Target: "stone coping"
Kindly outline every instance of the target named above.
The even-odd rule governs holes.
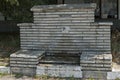
[[[31,10],[32,11],[37,12],[35,11],[40,12],[54,11],[58,11],[61,10],[66,9],[70,11],[72,9],[95,9],[96,8],[96,4],[94,3],[89,4],[91,3],[87,4],[67,4],[53,5],[40,5],[32,7]]]
[[[67,25],[65,26],[69,25],[67,26],[74,25],[81,25],[79,26],[84,25],[85,26],[89,25],[93,26],[91,25],[95,26],[96,25],[102,26],[109,27],[112,27],[110,26],[114,24],[111,22],[88,22],[90,23],[83,22],[79,22],[79,24],[60,24],[62,23],[58,24],[59,23],[55,24],[46,24],[32,23],[21,23],[16,25],[18,26],[22,26],[26,27],[31,26],[35,26],[48,25],[59,25],[57,26],[62,25]]]
[[[107,25],[110,27],[112,27],[110,26],[114,24],[111,22],[92,22],[91,25],[98,25],[107,27]]]
[[[27,50],[20,50],[10,55],[11,59],[12,57],[16,57],[21,58],[19,57],[26,58],[38,58],[38,57],[43,55],[45,52],[46,51],[39,51]]]

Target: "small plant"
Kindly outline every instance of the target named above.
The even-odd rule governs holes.
[[[23,74],[22,73],[18,73],[14,75],[16,76],[14,77],[18,78],[23,77]]]
[[[2,77],[8,75],[7,73],[0,73],[0,77]]]
[[[120,78],[116,78],[115,80],[120,80]]]
[[[74,76],[72,75],[70,78],[70,80],[75,80]]]
[[[48,76],[46,75],[42,75],[40,76],[36,75],[35,78],[37,79],[44,80],[48,80]]]
[[[95,79],[91,77],[87,80],[93,80]]]

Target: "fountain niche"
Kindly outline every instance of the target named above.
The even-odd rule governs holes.
[[[87,71],[101,71],[106,72],[111,71],[111,66],[112,58],[111,51],[110,26],[113,24],[109,22],[95,22],[94,15],[96,4],[92,3],[93,4],[75,4],[69,5],[71,4],[55,5],[45,5],[35,6],[30,10],[33,11],[33,23],[22,23],[17,25],[20,27],[20,42],[21,50],[15,53],[11,54],[10,58],[10,62],[11,72],[16,73],[30,74],[32,75],[36,74],[43,75],[57,76],[64,77],[69,77],[73,75],[73,76],[78,78],[82,77],[82,72]]]

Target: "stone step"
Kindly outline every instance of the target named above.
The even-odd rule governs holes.
[[[36,74],[36,70],[37,64],[38,64],[40,59],[43,57],[45,52],[43,51],[41,51],[37,50],[39,51],[31,50],[21,50],[17,51],[17,52],[10,55],[10,65],[11,73],[15,73],[27,75],[31,75],[32,76]]]
[[[33,76],[36,75],[36,67],[21,67],[15,66],[13,67],[14,66],[10,67],[11,74],[12,73],[21,74],[29,76]]]
[[[49,64],[39,64],[41,65],[37,66],[37,75],[46,75],[56,77],[72,77],[72,76],[76,78],[82,78],[82,74],[81,67],[76,65],[59,65],[51,64],[53,65]]]
[[[37,50],[39,51],[29,50],[20,50],[10,55],[11,58],[25,58],[30,59],[28,58],[36,59],[43,55],[44,51],[41,51]]]
[[[107,80],[107,72],[103,71],[83,71],[83,77],[85,80],[89,79],[88,80],[91,78],[93,80]]]

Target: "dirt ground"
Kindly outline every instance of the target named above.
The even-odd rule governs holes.
[[[0,80],[71,80],[71,79],[59,79],[59,78],[43,78],[43,77],[39,77],[39,78],[31,78],[31,77],[23,76],[23,77],[17,78],[15,76],[8,75],[0,77]],[[73,80],[73,79],[72,79]]]

